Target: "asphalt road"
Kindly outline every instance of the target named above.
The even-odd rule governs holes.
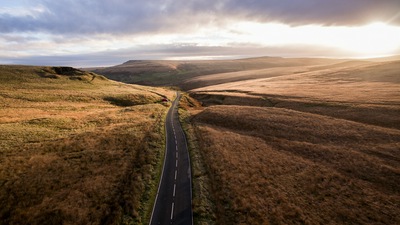
[[[190,162],[185,135],[181,127],[178,116],[178,104],[181,96],[177,92],[177,97],[168,112],[166,120],[166,149],[162,175],[152,214],[150,221],[150,225],[167,224],[193,225],[192,200],[191,173]]]

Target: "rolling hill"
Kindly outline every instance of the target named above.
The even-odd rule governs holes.
[[[84,224],[147,223],[152,207],[152,197],[155,195],[164,148],[164,118],[167,108],[161,101],[163,97],[173,98],[174,92],[166,89],[124,84],[109,80],[102,76],[68,67],[0,66],[0,200],[1,204],[0,217],[1,224]]]
[[[292,69],[286,70],[287,74],[276,77],[253,79],[242,81],[228,82],[221,84],[208,86],[191,90],[192,94],[206,105],[218,104],[251,105],[255,104],[269,106],[292,109],[348,119],[355,121],[400,129],[400,95],[398,91],[400,87],[400,61],[389,61],[391,62],[338,64],[340,66],[319,67],[310,71],[293,73]],[[211,83],[217,83],[219,77],[216,75],[197,78],[197,80],[203,79]],[[210,77],[215,80],[209,81]],[[235,101],[242,99],[239,103]]]
[[[91,69],[109,78],[129,83],[176,86],[189,91],[181,100],[180,114],[188,137],[193,171],[193,208],[195,224],[400,224],[400,73],[400,62],[397,57],[357,60],[335,59],[291,59],[275,57],[261,57],[252,59],[205,61],[130,61],[114,67]],[[7,223],[20,223],[39,224],[48,223],[139,224],[147,222],[149,203],[154,194],[163,148],[163,117],[167,108],[160,103],[162,98],[172,98],[174,93],[167,89],[120,83],[94,73],[68,68],[50,67],[0,66],[0,73],[0,155],[0,200],[5,203],[0,212],[0,218]]]
[[[145,60],[132,60],[116,66],[105,68],[92,68],[91,71],[104,75],[110,79],[128,83],[142,84],[160,86],[177,86],[186,90],[193,89],[192,84],[185,82],[194,77],[213,74],[254,70],[260,70],[269,68],[284,67],[309,66],[314,65],[324,65],[342,62],[346,60],[339,59],[305,58],[293,58],[269,57],[254,58],[233,60],[207,60],[189,61]]]
[[[205,223],[230,224],[400,224],[400,91],[400,61],[357,61],[353,60],[326,65],[282,67],[223,73],[194,77],[185,81],[194,87],[200,86],[189,91],[190,95],[202,103],[202,108],[194,104],[187,104],[187,112],[182,114],[189,125],[188,131],[192,144],[192,153],[199,163],[194,165],[195,210],[198,220]]]

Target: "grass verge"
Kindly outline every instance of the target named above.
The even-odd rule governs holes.
[[[197,137],[195,130],[191,122],[192,114],[196,112],[196,109],[201,108],[200,104],[194,99],[183,93],[180,103],[179,116],[182,127],[186,135],[191,160],[193,196],[193,208],[194,224],[203,225],[207,225],[216,224],[215,206],[212,197],[210,183],[211,182],[208,176],[208,172],[202,158]]]

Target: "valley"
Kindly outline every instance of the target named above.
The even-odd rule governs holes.
[[[400,224],[400,166],[400,62],[397,57],[359,60],[304,58],[261,57],[252,59],[203,61],[129,61],[121,65],[104,68],[61,70],[54,67],[1,66],[1,105],[0,111],[1,143],[1,200],[6,203],[0,215],[5,221],[16,223],[25,220],[32,224],[41,224],[45,221],[56,222],[105,224],[112,223],[135,224],[147,224],[157,190],[165,145],[164,120],[169,104],[164,99],[174,99],[175,92],[165,86],[183,90],[179,112],[188,142],[192,172],[194,224]]]
[[[196,87],[187,91],[191,94],[181,101],[183,119],[188,124],[186,128],[191,145],[191,156],[197,160],[192,164],[194,189],[194,216],[198,224],[351,224],[390,224],[399,222],[400,174],[399,162],[400,158],[400,116],[400,65],[399,61],[384,60],[352,61],[327,64],[328,65],[281,67],[220,73],[187,78],[181,88]]]

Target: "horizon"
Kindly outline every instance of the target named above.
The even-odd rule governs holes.
[[[130,59],[126,61],[120,62],[116,64],[105,65],[93,66],[76,66],[68,64],[16,64],[18,63],[12,64],[0,64],[0,65],[9,66],[51,66],[58,67],[56,66],[67,67],[73,67],[79,69],[100,68],[104,68],[116,66],[124,64],[133,61],[162,61],[181,62],[185,62],[208,61],[228,61],[253,59],[264,58],[271,58],[294,59],[328,59],[349,60],[349,61],[353,60],[357,61],[357,60],[361,61],[365,60],[366,61],[380,60],[381,59],[385,61],[384,59],[388,59],[387,61],[391,61],[390,57],[391,58],[395,58],[399,57],[400,60],[400,55],[390,55],[375,57],[352,57],[354,58],[346,57],[293,57],[271,56],[255,56],[249,57],[229,58],[225,58],[199,59],[186,57],[181,59],[177,58],[163,59]],[[398,59],[393,59],[396,60]]]
[[[243,1],[233,0],[205,2],[180,0],[171,2],[163,0],[141,1],[70,1],[62,0],[55,2],[40,0],[33,2],[22,0],[16,0],[12,2],[0,2],[0,64],[49,65],[84,67],[101,67],[117,65],[130,60],[226,60],[263,57],[304,58],[342,58],[355,59],[376,58],[400,55],[400,2],[396,0],[383,0],[378,5],[373,1],[342,0],[334,2],[304,0],[294,3],[290,1]]]

